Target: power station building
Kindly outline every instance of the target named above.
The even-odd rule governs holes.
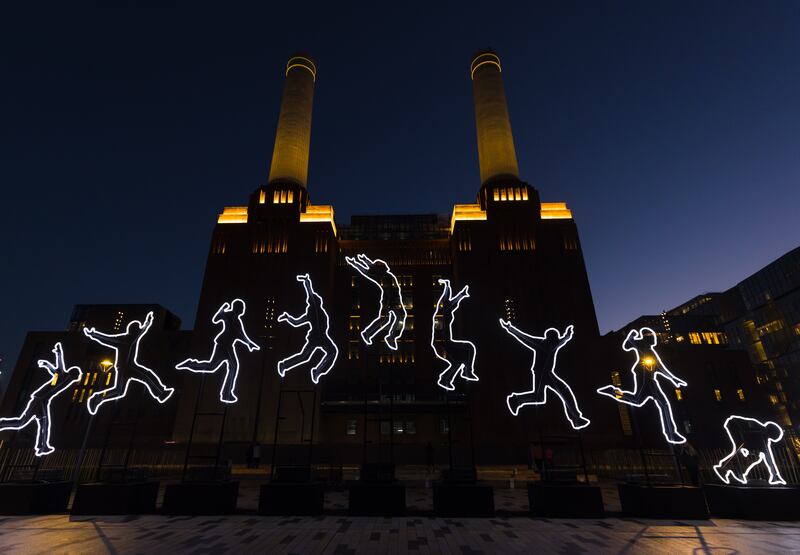
[[[2,407],[3,414],[15,413],[35,386],[36,358],[47,358],[54,341],[63,339],[68,362],[92,369],[78,391],[57,400],[53,410],[75,412],[97,385],[109,380],[108,351],[82,337],[81,328],[94,326],[110,333],[156,309],[156,325],[143,342],[141,356],[177,394],[162,406],[138,392],[99,413],[88,442],[98,446],[125,424],[138,421],[137,442],[177,449],[190,444],[189,457],[211,457],[221,443],[224,457],[241,461],[250,445],[278,445],[275,462],[422,462],[431,446],[441,461],[461,465],[529,462],[533,445],[545,441],[570,451],[578,440],[592,448],[632,445],[629,419],[616,403],[596,393],[628,359],[607,355],[620,346],[600,337],[577,227],[566,202],[543,202],[539,191],[520,177],[498,55],[486,50],[475,55],[468,70],[473,90],[480,179],[462,186],[466,198],[474,195],[474,202],[454,204],[451,214],[377,215],[353,216],[349,223],[335,221],[333,205],[312,203],[313,184],[307,182],[316,64],[302,54],[289,59],[268,179],[240,206],[224,207],[214,227],[193,331],[179,331],[175,317],[160,307],[136,306],[81,307],[72,318],[68,332],[32,332],[28,336]],[[508,394],[531,390],[533,354],[502,329],[500,318],[533,336],[574,326],[574,337],[558,353],[558,374],[571,385],[580,410],[592,423],[579,434],[569,426],[559,397],[551,395],[546,406],[524,406],[515,417],[505,403]],[[248,308],[241,319],[259,351],[238,350],[241,366],[236,385],[237,403],[221,404],[219,394],[224,371],[202,375],[174,369],[186,357],[207,357],[219,328],[212,320],[222,304],[240,298]],[[307,296],[296,276],[307,273],[330,319],[329,335],[339,350],[332,370],[314,385],[306,368],[290,370],[281,379],[277,362],[302,349],[306,330],[279,321],[280,313],[303,314]],[[368,346],[360,334],[378,314],[383,300],[381,289],[353,269],[346,259],[360,254],[386,262],[399,283],[406,319],[395,350],[379,338]],[[448,324],[436,316],[443,285],[439,280],[450,280],[454,292],[470,286],[452,325],[452,336],[474,344],[476,382],[456,378],[450,393],[436,383],[447,364],[436,353],[448,350],[439,333]],[[53,421],[63,446],[79,447],[89,419],[84,410],[73,418]]]

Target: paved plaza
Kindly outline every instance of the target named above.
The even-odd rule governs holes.
[[[347,555],[363,553],[441,553],[464,554],[487,553],[783,553],[800,552],[800,522],[757,522],[715,519],[699,521],[673,521],[624,518],[619,516],[619,500],[612,484],[604,485],[603,497],[611,518],[582,520],[532,518],[526,515],[527,501],[524,489],[495,489],[495,501],[498,514],[495,518],[435,518],[424,515],[431,509],[430,489],[410,487],[407,494],[409,516],[393,518],[351,517],[346,515],[346,492],[333,491],[326,493],[326,515],[319,517],[263,517],[255,514],[258,481],[243,480],[239,500],[240,514],[233,516],[198,517],[149,515],[114,517],[72,517],[65,515],[0,518],[0,553],[182,553],[197,554],[220,553],[330,554]]]

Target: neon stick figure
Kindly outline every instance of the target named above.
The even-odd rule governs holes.
[[[320,295],[314,291],[312,282],[308,274],[296,275],[296,280],[302,282],[305,290],[306,300],[306,308],[304,313],[298,317],[294,317],[285,312],[278,316],[278,321],[288,323],[294,327],[308,326],[303,347],[299,352],[278,362],[278,372],[281,377],[285,376],[286,372],[302,365],[313,363],[310,373],[313,383],[317,384],[320,378],[329,372],[333,367],[338,356],[338,349],[329,334],[329,317],[323,306],[323,301]],[[316,362],[319,352],[323,356]]]
[[[574,326],[568,325],[562,335],[556,328],[548,328],[543,337],[533,336],[523,332],[507,321],[500,319],[500,323],[504,330],[525,347],[533,352],[533,358],[531,369],[533,383],[530,391],[509,394],[506,399],[509,410],[514,416],[518,415],[520,408],[527,405],[542,405],[547,403],[547,396],[548,390],[557,395],[562,403],[565,415],[573,429],[579,430],[589,425],[591,421],[583,416],[580,410],[575,396],[567,382],[555,373],[558,353],[573,337]]]
[[[686,442],[686,438],[678,432],[669,399],[661,388],[659,377],[665,378],[676,388],[684,387],[688,384],[676,376],[664,365],[655,349],[657,342],[657,334],[650,328],[644,327],[638,330],[630,330],[623,344],[623,349],[628,352],[633,351],[636,355],[636,360],[631,369],[634,380],[634,391],[625,391],[613,385],[605,386],[597,390],[600,394],[610,397],[616,401],[640,408],[650,400],[658,409],[663,435],[670,444],[681,444]]]
[[[246,310],[245,302],[239,298],[232,301],[223,303],[212,318],[212,323],[221,324],[222,328],[213,340],[214,344],[210,358],[203,361],[191,358],[185,360],[176,365],[176,369],[200,373],[215,373],[220,367],[225,366],[225,375],[220,391],[220,401],[226,403],[236,403],[238,399],[234,392],[240,365],[236,347],[237,342],[243,344],[250,352],[260,349],[258,345],[249,338],[245,330],[242,318]]]
[[[153,322],[154,316],[151,310],[143,322],[134,320],[127,324],[125,333],[113,334],[106,334],[99,332],[94,328],[84,328],[84,334],[94,341],[113,350],[114,354],[114,384],[109,388],[98,391],[91,395],[87,401],[87,408],[91,414],[95,415],[100,406],[106,402],[118,400],[126,396],[131,381],[135,381],[144,385],[149,394],[161,404],[167,401],[174,392],[174,388],[167,388],[154,371],[138,363],[138,356],[141,340],[150,328]]]
[[[32,422],[36,424],[36,434],[35,455],[39,457],[50,454],[55,450],[50,444],[51,420],[51,404],[53,399],[82,379],[83,373],[79,367],[73,366],[67,369],[65,365],[62,344],[57,342],[52,351],[55,355],[55,362],[51,363],[47,360],[38,360],[38,366],[46,370],[50,378],[30,394],[27,405],[18,417],[0,418],[0,431],[23,429]],[[77,371],[73,375],[73,370]]]
[[[451,391],[455,389],[453,383],[457,376],[469,381],[479,381],[474,369],[476,350],[475,346],[471,341],[454,339],[452,329],[455,319],[455,314],[464,298],[469,298],[468,285],[463,287],[459,292],[453,295],[450,281],[446,279],[439,279],[438,282],[444,286],[442,293],[437,303],[433,318],[431,345],[437,358],[444,361],[447,365],[438,378],[438,385],[446,390]],[[437,315],[442,317],[442,331],[438,334],[444,341],[444,345],[435,343],[437,336],[436,321]]]
[[[767,470],[769,485],[786,485],[785,481],[780,474],[772,450],[772,445],[782,440],[784,433],[778,424],[770,421],[762,422],[757,419],[735,415],[731,415],[726,420],[723,425],[731,444],[731,452],[717,463],[712,469],[725,484],[729,484],[731,478],[743,484],[747,484],[747,477],[751,470],[760,464],[764,464]],[[741,475],[737,475],[737,468],[744,468]],[[733,437],[739,438],[738,443]]]
[[[380,259],[372,260],[363,254],[359,254],[354,258],[345,256],[346,262],[363,276],[380,288],[380,303],[378,315],[361,333],[362,340],[368,345],[372,345],[373,340],[379,333],[384,332],[383,338],[386,345],[392,350],[398,350],[398,341],[404,331],[407,314],[403,301],[401,288],[397,278],[391,271],[386,262]]]

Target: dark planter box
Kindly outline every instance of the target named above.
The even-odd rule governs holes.
[[[324,507],[324,484],[314,482],[306,482],[304,483],[272,483],[262,485],[260,489],[259,506],[259,513],[265,515],[308,516],[322,515]]]
[[[433,485],[433,507],[435,516],[470,517],[492,517],[495,513],[493,489],[490,485],[462,483],[438,483]]]
[[[72,482],[59,481],[57,482],[12,482],[0,484],[0,515],[20,515],[61,513],[66,511],[73,485]]]
[[[78,486],[71,510],[72,515],[130,515],[154,513],[160,483],[155,481],[146,482],[108,483],[103,482],[82,484]]]
[[[162,513],[169,515],[216,515],[233,514],[236,510],[239,485],[239,481],[217,481],[213,482],[185,482],[166,485]]]
[[[703,487],[710,513],[715,517],[760,520],[800,520],[800,488],[775,486],[756,486],[752,487],[721,485],[703,485]]]
[[[605,514],[602,496],[600,487],[580,484],[565,485],[536,482],[528,484],[528,497],[531,514],[535,516],[554,518],[602,518]]]
[[[623,513],[629,516],[662,519],[679,519],[700,520],[709,519],[709,513],[703,493],[701,488],[690,486],[650,486],[634,484],[620,484],[618,487]]]
[[[349,486],[349,514],[356,516],[401,516],[405,514],[405,486],[397,483],[365,483],[357,482]]]

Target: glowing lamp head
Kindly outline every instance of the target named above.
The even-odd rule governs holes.
[[[647,356],[648,357],[644,357],[642,361],[648,368],[653,368],[651,367],[655,364],[655,360],[653,357]]]
[[[107,371],[112,365],[113,367],[113,363],[110,359],[105,359],[100,362],[100,364],[102,367],[104,371]]]

